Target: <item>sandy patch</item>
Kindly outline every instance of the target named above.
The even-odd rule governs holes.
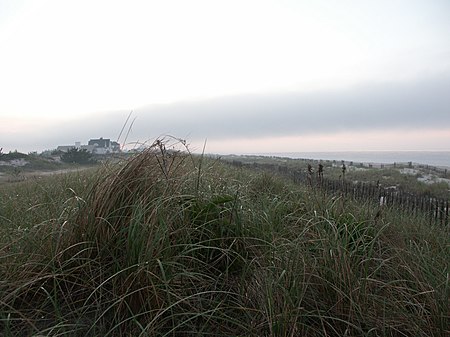
[[[12,183],[32,179],[39,179],[45,176],[55,175],[68,173],[73,172],[81,172],[89,167],[83,168],[70,168],[58,170],[50,171],[43,171],[21,172],[18,176],[14,176],[10,174],[0,173],[0,183]]]
[[[420,174],[421,172],[419,170],[411,168],[401,168],[403,169],[399,170],[401,174],[405,174],[412,175]]]
[[[424,183],[429,185],[431,184],[443,182],[448,184],[450,187],[450,179],[442,178],[436,176],[431,174],[427,174],[420,177],[417,180]]]
[[[0,166],[10,166],[21,167],[26,165],[30,163],[23,158],[20,159],[15,159],[7,161],[0,161]]]

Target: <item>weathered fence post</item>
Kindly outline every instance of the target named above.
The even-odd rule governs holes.
[[[449,202],[447,199],[446,205],[445,212],[446,210],[445,214],[446,212],[445,221],[445,225],[447,226],[449,223]]]

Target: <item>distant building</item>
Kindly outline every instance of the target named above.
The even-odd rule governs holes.
[[[105,139],[101,137],[102,138],[96,139],[90,139],[88,143],[88,146],[93,146],[93,150],[92,153],[100,154],[104,154],[118,152],[120,151],[120,144],[116,142],[109,139]]]
[[[87,152],[94,153],[95,147],[94,145],[81,145],[79,148],[79,149],[89,151]]]
[[[102,138],[96,139],[90,139],[88,143],[88,145],[92,145],[98,148],[109,148],[111,147],[111,143],[110,139],[105,139],[101,137]]]
[[[121,151],[120,144],[118,142],[112,141],[111,144],[111,146],[113,150],[113,152],[119,152]]]
[[[76,143],[75,141],[75,145],[68,145],[58,146],[56,150],[62,152],[68,152],[69,150],[76,149],[82,149],[81,142],[77,141]]]
[[[74,145],[66,145],[62,146],[58,146],[56,150],[59,151],[64,152],[68,152],[68,151],[76,148],[76,146]]]
[[[67,152],[73,149],[85,150],[93,154],[102,154],[115,153],[120,152],[120,144],[117,142],[109,140],[111,139],[106,139],[102,138],[96,139],[90,139],[87,145],[81,145],[81,142],[75,142],[75,145],[70,145],[58,146],[56,150],[63,152]]]

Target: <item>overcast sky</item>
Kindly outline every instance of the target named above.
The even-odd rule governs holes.
[[[130,111],[135,120],[127,141],[150,141],[161,135],[168,134],[185,139],[197,150],[207,139],[207,152],[217,153],[374,150],[450,150],[450,2],[446,0],[311,1],[291,0],[189,0],[142,1],[84,0],[0,0],[0,146],[4,150],[39,151],[103,136],[116,140]]]

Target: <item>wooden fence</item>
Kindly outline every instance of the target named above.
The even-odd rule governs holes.
[[[372,168],[380,168],[384,169],[391,168],[403,168],[420,169],[429,173],[435,174],[443,178],[450,178],[450,172],[448,168],[412,162],[381,163],[373,162],[362,162],[343,160],[324,160],[301,158],[296,158],[295,160],[304,161],[302,162],[314,164],[316,168],[318,163],[322,163],[328,165],[337,166],[341,166],[344,164],[349,167]],[[282,157],[272,157],[274,158],[283,159]]]
[[[308,185],[314,188],[318,188],[323,189],[332,193],[339,193],[345,196],[364,201],[371,201],[379,206],[394,207],[398,208],[412,215],[421,216],[426,215],[429,219],[430,223],[449,225],[449,200],[439,199],[429,195],[420,195],[390,187],[383,187],[374,183],[364,182],[355,183],[344,179],[338,180],[329,179],[325,177],[311,174],[304,170],[297,170],[274,164],[262,164],[258,163],[246,164],[235,160],[228,163],[234,166],[241,167],[247,167],[275,172],[291,179],[296,183]]]

